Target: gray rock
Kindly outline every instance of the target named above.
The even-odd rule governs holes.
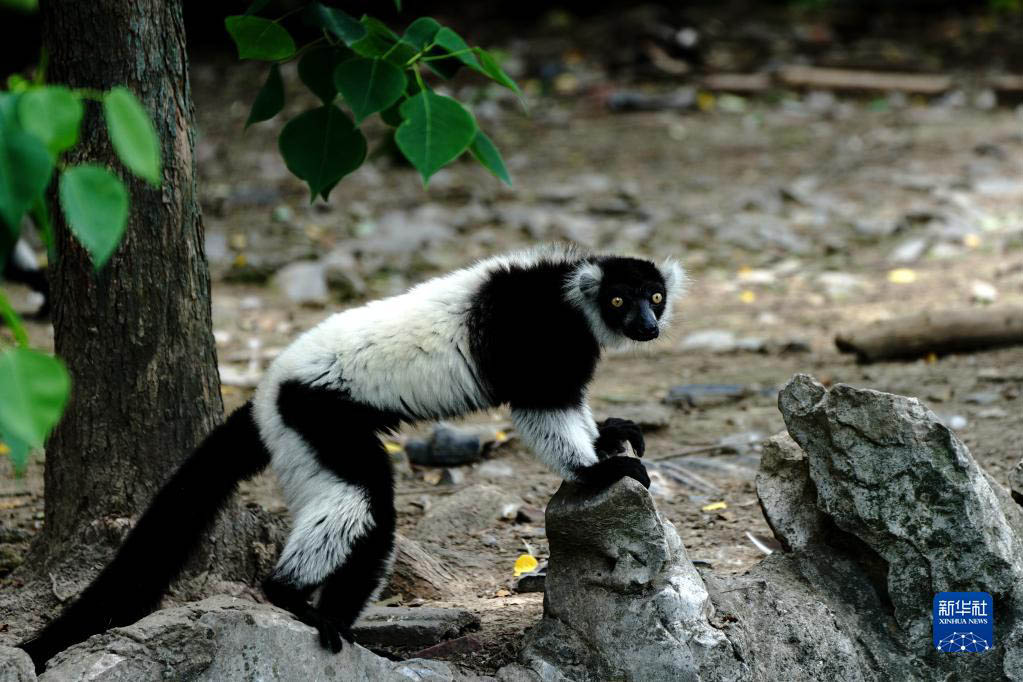
[[[426,647],[447,639],[452,639],[480,628],[480,618],[466,610],[455,608],[411,607],[385,607],[369,606],[352,629],[356,639],[362,646]]]
[[[980,405],[989,405],[999,401],[1003,398],[1000,393],[995,391],[982,391],[969,394],[963,397],[963,402]]]
[[[663,402],[674,405],[698,407],[711,407],[741,400],[750,393],[746,386],[735,384],[687,384],[671,387]]]
[[[679,346],[682,351],[704,351],[716,353],[725,353],[734,351],[737,346],[736,336],[732,331],[711,329],[694,332],[684,337]]]
[[[1004,615],[999,625],[1004,633],[1023,618],[1023,540],[1014,529],[1023,529],[1023,511],[1009,500],[1008,494],[984,474],[961,441],[916,399],[838,384],[829,391],[806,375],[796,375],[779,393],[779,406],[790,434],[807,455],[810,478],[817,491],[817,506],[840,528],[878,556],[886,567],[884,586],[906,647],[923,660],[935,657],[930,645],[932,598],[939,591],[986,591],[997,595]]]
[[[493,528],[502,517],[514,518],[517,511],[524,503],[518,496],[505,492],[494,486],[479,484],[467,487],[437,502],[424,515],[417,525],[417,537],[429,539],[443,539],[449,537],[462,537]]]
[[[657,513],[649,493],[636,481],[627,478],[596,494],[563,484],[547,507],[546,525],[551,551],[546,580],[543,621],[528,633],[521,660],[544,680],[695,680],[712,671],[705,679],[739,679],[750,672],[734,658],[727,639],[707,621],[713,610],[702,580],[690,561],[674,527]]]
[[[889,255],[888,260],[893,263],[911,263],[920,259],[930,244],[930,238],[917,237],[906,240],[895,247]]]
[[[787,433],[782,432],[768,439],[764,444],[759,472],[756,477],[756,490],[765,519],[785,550],[791,552],[821,541],[826,533],[827,519],[816,507],[816,492],[809,475],[808,462],[803,452]]]
[[[482,680],[487,678],[464,674],[454,666],[443,662],[418,659],[391,661],[376,655],[357,645],[346,645],[340,653],[334,654],[321,648],[315,630],[275,607],[219,596],[180,607],[159,611],[128,627],[114,629],[96,636],[56,656],[40,679],[46,682],[89,679],[98,682],[144,682],[170,679],[221,682],[225,680],[291,680],[364,682],[421,680],[442,681]]]
[[[438,424],[433,428],[429,440],[411,439],[406,443],[405,449],[410,461],[415,464],[434,466],[455,466],[477,462],[482,458],[483,450],[482,439],[477,431],[459,428],[444,424]]]
[[[302,305],[323,306],[328,302],[328,290],[325,264],[314,261],[302,261],[287,265],[274,275],[275,284],[291,302]]]
[[[340,298],[345,299],[361,297],[366,294],[366,283],[362,277],[358,263],[349,250],[345,248],[336,248],[327,254],[323,259],[327,284]]]
[[[37,679],[32,661],[25,651],[18,648],[6,646],[0,646],[0,682],[33,682]]]

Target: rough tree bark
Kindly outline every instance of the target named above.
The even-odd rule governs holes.
[[[131,215],[122,244],[102,271],[94,272],[86,253],[73,238],[54,203],[53,211],[59,259],[53,270],[53,314],[56,352],[67,362],[73,382],[69,408],[48,443],[45,473],[45,528],[34,549],[34,565],[44,570],[92,548],[92,556],[105,558],[128,525],[118,519],[136,518],[170,473],[221,418],[223,411],[211,321],[210,283],[197,190],[194,151],[194,114],[190,91],[181,0],[45,0],[41,4],[44,46],[49,56],[48,81],[104,91],[120,84],[136,93],[154,121],[163,153],[163,185],[155,189],[127,172],[115,158],[97,102],[88,103],[80,142],[68,163],[104,163],[122,176],[131,194]],[[192,570],[209,570],[213,553],[246,553],[247,547],[230,539],[238,530],[254,528],[254,518],[235,509],[216,534],[217,542],[204,544],[205,558]]]

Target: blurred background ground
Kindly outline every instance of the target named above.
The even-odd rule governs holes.
[[[309,201],[305,187],[288,173],[276,149],[279,119],[241,131],[266,67],[237,63],[210,12],[193,9],[192,87],[199,121],[197,149],[209,262],[214,275],[213,310],[225,401],[230,410],[242,403],[274,353],[327,314],[383,296],[486,256],[548,240],[568,240],[596,250],[679,257],[693,280],[671,337],[635,352],[607,356],[589,395],[597,416],[627,416],[649,424],[647,450],[658,506],[675,525],[701,571],[744,572],[772,546],[753,488],[761,439],[784,428],[774,403],[777,389],[794,373],[918,397],[955,429],[980,463],[999,481],[1021,456],[1023,348],[862,365],[834,348],[835,333],[908,313],[1023,303],[1023,17],[1014,3],[733,3],[573,7],[530,11],[528,3],[497,20],[479,5],[406,7],[408,17],[428,13],[496,51],[527,94],[521,99],[465,75],[447,86],[472,106],[481,125],[504,153],[515,187],[504,187],[472,162],[460,162],[434,176],[428,188],[390,152],[383,126],[369,129],[374,159],[339,185],[329,203]],[[520,553],[546,558],[542,509],[560,482],[512,439],[489,452],[485,461],[450,472],[410,465],[399,450],[411,431],[395,439],[400,531],[414,540],[444,544],[441,560],[468,577],[454,603],[482,614],[484,650],[448,656],[488,671],[513,655],[522,630],[540,617],[541,594],[515,594],[512,565]],[[0,571],[9,573],[42,523],[42,456],[22,479],[0,478]],[[921,74],[946,78],[932,93],[876,87],[805,87],[785,81],[785,68],[796,65]],[[476,484],[491,484],[520,501],[515,513],[490,515],[481,530],[420,523],[433,507]],[[243,487],[245,500],[286,513],[269,475]],[[288,117],[314,105],[291,66],[284,68]],[[465,419],[493,430],[508,425],[505,411]],[[33,344],[53,345],[48,324],[30,324]],[[681,405],[666,402],[671,388],[684,384],[693,398]],[[16,305],[31,310],[31,295],[11,286]]]

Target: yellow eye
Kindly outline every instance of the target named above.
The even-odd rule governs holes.
[[[654,304],[659,304],[661,303],[663,299],[663,295],[661,293],[657,292],[652,295],[651,299]]]
[[[624,300],[620,297],[615,297],[611,299],[611,305],[615,307],[620,307],[624,304]]]

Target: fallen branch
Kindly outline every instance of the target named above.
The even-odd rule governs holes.
[[[835,341],[838,351],[845,353],[855,353],[859,362],[871,362],[886,359],[909,359],[922,357],[932,353],[939,354],[966,352],[1023,344],[1023,309],[1012,307],[927,312],[908,317],[876,323],[864,328],[837,334]]]
[[[942,93],[951,87],[952,79],[946,75],[939,75],[836,69],[794,65],[782,67],[778,72],[778,76],[782,83],[790,87],[837,90],[882,91],[898,91],[909,93],[930,95]]]

